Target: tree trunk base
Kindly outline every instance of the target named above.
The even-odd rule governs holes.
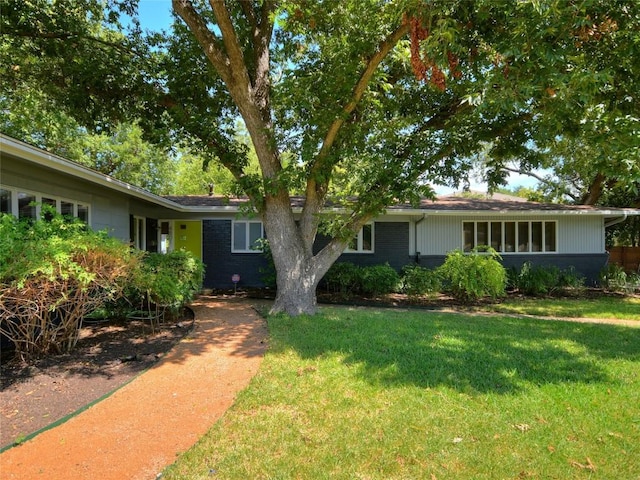
[[[274,303],[270,311],[270,314],[284,313],[292,316],[303,315],[313,315],[317,313],[317,300],[315,287],[306,292],[304,288],[298,287],[298,288],[278,290]]]

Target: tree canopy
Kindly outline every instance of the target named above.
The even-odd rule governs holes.
[[[484,152],[486,178],[493,187],[504,183],[509,167],[521,170],[568,165],[579,159],[574,150],[597,152],[598,160],[589,165],[599,174],[617,178],[623,188],[637,189],[640,33],[640,7],[635,0],[538,0],[520,1],[470,0],[444,1],[408,0],[172,1],[176,19],[170,33],[143,32],[136,21],[136,0],[111,1],[106,9],[99,0],[83,0],[75,3],[8,0],[3,8],[2,25],[3,95],[12,95],[21,88],[36,89],[87,128],[108,130],[122,120],[136,120],[152,142],[180,144],[227,168],[264,222],[278,275],[278,296],[274,308],[292,313],[314,312],[316,284],[361,226],[392,203],[411,202],[432,192],[432,184],[457,184],[470,172],[476,155]],[[325,201],[337,194],[350,211],[331,226],[332,241],[318,253],[312,251]],[[260,169],[250,169],[249,148],[238,137],[238,124],[249,134]],[[304,192],[305,202],[301,214],[294,214],[290,206],[291,192]]]

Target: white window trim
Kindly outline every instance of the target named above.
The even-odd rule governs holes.
[[[18,193],[24,193],[35,196],[36,208],[36,218],[41,218],[42,204],[43,198],[47,198],[56,201],[56,211],[61,214],[61,202],[65,202],[73,204],[73,214],[74,218],[78,218],[78,205],[86,206],[88,210],[88,215],[87,224],[91,226],[92,214],[91,204],[89,203],[49,194],[22,188],[12,187],[0,184],[0,188],[10,192],[10,204],[11,214],[16,217],[19,217],[18,197]]]
[[[375,254],[375,221],[365,224],[371,226],[371,250],[363,250],[363,228],[360,229],[357,235],[357,249],[350,249],[348,245],[343,252],[345,253],[368,254]]]
[[[464,251],[464,224],[469,223],[474,223],[474,248],[478,248],[478,232],[477,223],[488,223],[488,246],[491,246],[491,223],[501,223],[501,237],[500,242],[502,250],[497,252],[501,255],[516,255],[520,254],[535,255],[547,255],[559,253],[558,233],[558,220],[463,220],[461,225],[462,239],[461,244]],[[515,251],[505,251],[505,233],[506,235],[505,223],[516,223],[515,234]],[[542,222],[542,243],[540,251],[532,251],[532,223]],[[519,237],[518,223],[528,223],[528,236],[527,243],[530,248],[526,251],[518,251]],[[546,248],[546,223],[555,223],[555,239],[554,237],[555,250],[547,251]]]
[[[250,220],[233,220],[231,227],[231,253],[244,253],[259,254],[263,253],[263,249],[252,249],[250,245],[246,245],[250,236],[250,224],[259,224],[261,229],[261,233],[260,238],[265,238],[264,230],[264,226],[262,221]],[[244,224],[245,228],[245,249],[235,249],[235,232],[237,224]]]

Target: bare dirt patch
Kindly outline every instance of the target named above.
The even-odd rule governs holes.
[[[127,320],[88,324],[82,328],[79,341],[75,349],[69,354],[50,356],[26,363],[10,358],[9,352],[3,352],[3,360],[0,369],[0,448],[21,441],[31,434],[75,412],[125,384],[155,363],[191,330],[193,323],[193,312],[188,308],[179,320],[165,323],[153,329],[150,325],[138,320]]]

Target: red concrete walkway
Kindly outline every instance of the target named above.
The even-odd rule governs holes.
[[[233,403],[237,392],[246,387],[258,369],[265,351],[267,331],[265,323],[248,302],[234,299],[223,300],[204,297],[193,305],[196,329],[153,367],[113,394],[68,421],[0,454],[0,479],[5,480],[15,479],[78,480],[153,480],[162,469],[175,461],[176,455],[190,448]]]

